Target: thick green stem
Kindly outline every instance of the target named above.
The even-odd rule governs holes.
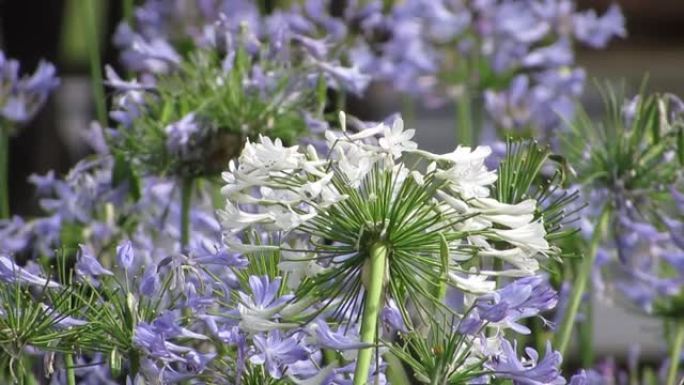
[[[594,266],[597,250],[610,217],[610,210],[607,205],[602,211],[594,230],[587,254],[582,261],[572,289],[566,311],[556,336],[555,345],[559,352],[564,356],[567,350],[575,321],[584,294],[586,290],[588,280]]]
[[[675,325],[674,332],[674,339],[672,343],[670,355],[670,364],[668,370],[667,385],[677,385],[678,374],[679,366],[681,359],[681,355],[684,344],[684,321],[677,320]]]
[[[192,192],[193,182],[193,178],[186,178],[182,180],[181,193],[181,202],[180,225],[180,235],[181,249],[184,250],[188,246],[190,233],[190,211]]]
[[[128,23],[131,24],[133,23],[133,16],[134,0],[123,0],[122,3],[122,11],[124,20]]]
[[[580,339],[580,343],[579,347],[582,367],[587,368],[593,367],[594,360],[593,331],[594,330],[593,325],[594,316],[593,307],[593,300],[589,299],[583,306],[584,319],[579,328]],[[591,282],[588,282],[589,292],[592,292],[591,287],[592,287]]]
[[[8,218],[10,217],[9,198],[9,134],[5,128],[0,127],[0,219]]]
[[[367,276],[365,300],[361,324],[360,339],[362,343],[375,344],[377,335],[378,318],[381,308],[383,285],[385,278],[385,271],[387,262],[388,252],[387,246],[382,243],[376,243],[371,247],[369,264],[370,270]],[[366,384],[375,347],[368,347],[359,350],[354,377],[353,385],[362,385]]]
[[[67,385],[76,385],[75,368],[74,362],[73,355],[69,353],[68,353],[64,356],[66,375]]]
[[[96,0],[81,0],[79,7],[82,13],[83,24],[86,30],[84,31],[87,41],[92,88],[96,110],[97,121],[104,127],[107,127],[107,117],[102,68],[99,44],[100,34],[98,28],[98,15],[94,4]]]

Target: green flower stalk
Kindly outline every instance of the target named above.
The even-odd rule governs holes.
[[[673,233],[674,221],[670,219],[675,205],[667,190],[681,179],[681,156],[684,150],[679,141],[684,129],[681,123],[681,102],[672,95],[640,95],[630,100],[624,99],[621,92],[607,86],[601,90],[605,106],[605,114],[602,120],[592,119],[581,110],[570,132],[562,138],[569,159],[579,173],[578,183],[586,194],[594,227],[592,238],[586,242],[584,256],[575,276],[568,306],[556,337],[557,348],[564,354],[568,348],[578,310],[589,283],[590,275],[601,267],[595,266],[597,252],[601,248],[610,256],[615,256],[614,267],[609,275],[616,271],[632,280],[614,286],[634,289],[630,292],[620,289],[646,311],[666,317],[679,317],[676,292],[681,290],[675,287],[666,289],[673,294],[662,297],[644,292],[639,287],[652,286],[668,277],[666,263],[657,262],[660,253],[670,254],[676,241],[666,238],[655,240],[655,233]],[[626,240],[631,232],[632,241]],[[646,265],[642,258],[648,258]]]
[[[466,292],[484,293],[496,288],[495,276],[534,274],[540,267],[539,262],[559,252],[547,242],[543,217],[535,214],[538,208],[535,199],[524,198],[512,204],[500,202],[490,196],[497,175],[483,165],[491,150],[485,147],[458,147],[454,152],[440,155],[422,151],[411,141],[413,130],[404,131],[402,120],[365,126],[355,133],[347,132],[345,114],[340,115],[340,131],[327,131],[326,136],[330,152],[322,159],[313,148],[285,147],[281,141],[262,137],[255,143],[247,142],[239,159],[222,176],[226,183],[222,190],[227,199],[225,209],[219,213],[224,229],[224,241],[233,250],[248,253],[281,250],[280,266],[299,300],[309,299],[322,304],[314,316],[328,309],[335,318],[361,323],[361,341],[378,345],[380,340],[378,314],[386,302],[393,299],[410,331],[414,324],[429,325],[436,313],[448,312],[441,303],[445,282]],[[354,384],[367,383],[375,348],[360,348]],[[497,259],[503,259],[500,270],[493,269]],[[250,234],[271,234],[256,239]],[[359,308],[363,310],[360,319],[354,315]]]
[[[79,7],[85,30],[83,32],[87,40],[87,46],[91,78],[92,89],[94,98],[97,120],[103,127],[107,127],[107,113],[106,100],[103,85],[102,66],[100,48],[100,35],[98,27],[98,19],[96,11],[96,5],[94,0],[83,0],[79,2]]]
[[[674,326],[674,333],[671,347],[670,362],[667,377],[667,385],[675,385],[679,383],[677,375],[680,364],[682,350],[684,346],[684,322],[680,321],[677,321]]]
[[[383,243],[376,243],[371,248],[370,253],[370,257],[364,269],[369,265],[368,274],[368,282],[365,283],[366,293],[364,304],[360,337],[361,342],[376,344],[379,317],[382,307],[382,297],[385,281],[385,276],[387,268],[388,249]],[[364,385],[369,371],[373,352],[372,347],[360,349],[355,370],[354,381],[354,385]]]

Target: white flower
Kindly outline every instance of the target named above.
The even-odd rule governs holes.
[[[238,231],[255,224],[262,223],[273,223],[275,219],[270,213],[248,213],[241,210],[231,202],[227,201],[224,210],[219,210],[218,215],[223,227],[232,231]]]
[[[350,186],[355,188],[359,186],[365,177],[371,170],[376,159],[368,152],[357,147],[351,147],[346,153],[339,148],[337,152],[337,166],[347,180]]]
[[[269,137],[260,136],[259,141],[253,145],[249,140],[245,143],[243,151],[239,158],[239,164],[238,171],[240,174],[247,173],[253,170],[280,171],[291,170],[297,167],[303,158],[303,154],[298,152],[298,146],[284,147],[280,139],[271,140]]]
[[[244,167],[240,169],[232,159],[229,163],[229,167],[228,171],[222,173],[222,178],[227,184],[221,188],[221,193],[226,197],[230,198],[236,193],[245,190],[254,186],[258,186],[264,184],[268,180],[269,176],[268,172],[264,169],[254,168],[248,170]]]
[[[302,186],[299,190],[300,195],[308,199],[313,199],[318,197],[332,180],[334,173],[330,172],[324,176],[320,179],[312,182],[308,182]]]
[[[491,248],[479,251],[477,255],[484,257],[492,257],[497,258],[517,268],[517,271],[508,270],[500,272],[495,272],[501,274],[488,273],[491,275],[505,275],[509,276],[532,275],[536,273],[539,269],[539,262],[531,255],[518,247],[504,250],[499,250]]]
[[[314,254],[310,253],[306,253],[299,250],[305,250],[307,246],[303,240],[297,239],[294,243],[293,248],[297,251],[289,251],[286,245],[281,252],[281,259],[278,265],[280,270],[287,273],[287,286],[291,289],[296,289],[304,278],[313,276],[321,272],[324,268],[318,264],[316,260],[313,258]]]
[[[384,124],[383,130],[384,136],[379,139],[378,143],[383,150],[392,155],[395,160],[400,157],[404,151],[409,151],[417,149],[417,144],[410,140],[415,135],[415,130],[411,129],[404,131],[404,127],[403,120],[398,117],[393,122],[391,128]]]
[[[543,224],[541,220],[529,223],[524,226],[513,229],[492,229],[493,233],[499,238],[516,246],[527,252],[546,254],[550,250],[550,246],[545,238],[546,232]]]
[[[431,156],[424,152],[420,154],[430,159],[448,161],[450,165],[449,169],[444,169],[437,171],[437,176],[450,182],[450,188],[454,191],[462,195],[462,198],[467,199],[475,197],[483,198],[489,196],[490,191],[489,186],[493,184],[497,179],[496,172],[488,170],[484,163],[485,158],[492,152],[488,147],[477,147],[472,153],[469,147],[458,147],[453,153],[442,155],[435,155]]]
[[[456,287],[467,292],[475,294],[484,294],[493,292],[496,288],[496,282],[488,280],[488,276],[477,274],[474,269],[467,274],[469,276],[463,277],[453,272],[449,272],[449,279]]]
[[[223,243],[227,246],[230,251],[245,254],[255,252],[274,251],[278,251],[279,247],[274,245],[260,244],[244,244],[239,238],[232,234],[228,233],[223,235]]]
[[[475,212],[481,213],[479,218],[511,228],[518,228],[526,225],[534,220],[534,212],[536,208],[536,200],[529,199],[514,205],[502,203],[494,199],[488,198],[475,198],[468,202],[473,206]]]

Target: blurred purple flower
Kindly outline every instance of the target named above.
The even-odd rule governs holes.
[[[621,37],[626,37],[625,20],[620,8],[617,4],[613,4],[600,18],[594,10],[589,10],[583,13],[576,14],[573,19],[574,33],[578,40],[594,48],[604,48],[607,44],[614,36]]]
[[[60,82],[56,75],[56,69],[52,64],[42,61],[38,65],[33,75],[20,77],[19,74],[20,66],[18,61],[6,58],[4,52],[0,51],[0,101],[0,116],[11,122],[22,124],[33,118],[46,101],[49,94],[59,86]]]
[[[501,353],[492,358],[488,365],[494,372],[498,378],[504,378],[512,380],[515,384],[526,385],[537,385],[541,384],[552,385],[562,385],[566,384],[566,380],[560,375],[560,366],[562,359],[560,353],[552,351],[550,342],[547,343],[545,356],[540,360],[537,352],[531,348],[526,348],[525,351],[530,360],[522,361],[518,358],[515,347],[510,344],[507,340],[501,339]]]
[[[125,240],[117,246],[116,251],[116,255],[119,266],[125,270],[127,270],[131,268],[134,262],[135,254],[132,243],[128,240]]]

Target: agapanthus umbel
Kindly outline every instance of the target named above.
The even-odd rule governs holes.
[[[282,250],[282,258],[299,254],[307,257],[284,262],[299,261],[304,272],[294,294],[299,298],[314,297],[335,309],[334,315],[340,317],[361,304],[366,313],[373,295],[381,292],[395,300],[407,324],[412,322],[407,312],[408,303],[418,311],[418,318],[426,317],[439,302],[435,294],[446,280],[463,289],[470,288],[462,282],[489,273],[474,266],[491,267],[502,250],[508,264],[527,268],[498,271],[499,275],[534,274],[539,264],[524,261],[548,257],[556,252],[545,239],[546,231],[542,220],[532,215],[537,203],[528,200],[514,205],[500,203],[489,196],[497,173],[486,168],[484,161],[490,151],[485,147],[474,149],[459,147],[452,153],[440,155],[418,150],[412,139],[413,130],[404,131],[402,119],[397,118],[390,124],[380,123],[355,133],[346,132],[345,117],[341,115],[342,133],[326,132],[330,154],[322,159],[313,148],[284,147],[281,141],[262,137],[255,143],[247,142],[240,158],[222,175],[226,183],[222,190],[227,199],[225,209],[220,212],[226,245],[235,249],[250,252]],[[362,342],[374,342],[375,337],[369,338],[362,327]],[[310,261],[315,261],[319,268],[311,269]],[[267,237],[253,235],[262,233],[272,234]],[[277,241],[264,245],[264,239]]]
[[[679,311],[674,297],[680,293],[683,284],[679,260],[684,250],[681,240],[682,226],[682,214],[677,205],[677,199],[682,187],[682,166],[684,150],[680,139],[684,134],[682,122],[683,103],[672,95],[642,95],[630,100],[620,100],[620,94],[609,88],[603,92],[607,95],[606,118],[597,124],[585,118],[577,122],[568,142],[572,145],[570,153],[578,173],[588,179],[582,180],[590,201],[591,216],[600,218],[604,228],[593,229],[606,232],[599,240],[597,267],[608,279],[597,283],[599,288],[616,289],[637,306],[650,313],[670,313]]]

